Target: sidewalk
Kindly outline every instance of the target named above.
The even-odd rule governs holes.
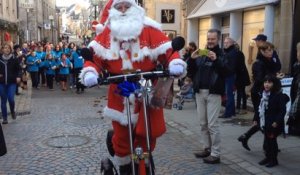
[[[31,102],[32,89],[31,85],[31,81],[27,81],[28,85],[26,90],[22,90],[20,87],[19,90],[20,95],[15,95],[15,107],[17,116],[27,115],[30,114]]]
[[[252,151],[247,151],[242,147],[241,143],[237,141],[237,138],[248,129],[252,122],[253,113],[248,111],[248,113],[244,115],[238,115],[230,119],[219,119],[220,125],[222,143],[221,144],[221,159],[223,159],[222,163],[226,164],[235,169],[243,169],[252,174],[299,174],[300,170],[299,164],[300,160],[300,137],[288,136],[285,138],[279,135],[278,141],[279,147],[281,151],[278,156],[279,166],[272,168],[268,168],[258,165],[258,162],[264,158],[264,154],[262,150],[263,136],[260,132],[256,133],[249,141],[249,146]],[[184,103],[183,110],[171,109],[173,110],[165,110],[166,120],[168,125],[176,129],[188,137],[191,137],[195,142],[199,142],[199,148],[195,148],[200,150],[200,136],[199,119],[197,118],[195,102]],[[176,102],[177,98],[173,100]]]

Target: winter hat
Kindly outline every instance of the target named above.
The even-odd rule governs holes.
[[[103,32],[104,28],[104,26],[107,20],[109,15],[109,11],[112,5],[113,1],[114,0],[109,0],[106,4],[104,8],[103,9],[103,10],[100,15],[100,19],[99,22],[95,21],[92,22],[92,29],[96,31],[96,35],[97,35]]]
[[[82,48],[80,54],[81,52],[81,57],[82,55],[83,59],[87,61],[88,60],[92,60],[93,58],[93,54],[89,48]]]
[[[267,40],[267,36],[263,34],[259,34],[254,38],[253,39],[253,40],[258,41],[266,41]]]

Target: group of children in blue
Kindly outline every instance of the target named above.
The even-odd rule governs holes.
[[[43,47],[42,45],[37,48],[29,50],[28,55],[26,59],[27,70],[30,74],[32,82],[32,88],[38,88],[39,82],[39,72],[42,72],[42,74],[45,74],[46,79],[46,83],[49,89],[53,90],[53,84],[54,78],[58,82],[60,82],[61,88],[64,92],[67,88],[67,79],[70,74],[75,75],[70,77],[70,81],[75,81],[77,90],[77,92],[84,91],[84,86],[79,82],[78,75],[83,66],[84,62],[83,58],[80,55],[80,50],[73,44],[74,46],[70,48],[65,48],[63,49],[57,44],[53,50],[50,46]]]

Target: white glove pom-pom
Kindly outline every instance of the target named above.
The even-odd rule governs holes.
[[[83,84],[88,87],[90,87],[94,85],[98,84],[98,77],[95,73],[91,72],[88,72],[84,75],[83,80]]]
[[[98,34],[102,33],[103,29],[104,31],[104,26],[101,24],[97,24],[95,28],[96,32],[96,35],[100,35]]]
[[[184,73],[184,69],[183,65],[178,64],[176,65],[171,65],[169,69],[170,74],[173,75],[178,75],[176,76],[181,75]]]
[[[178,78],[182,78],[186,76],[187,71],[186,70],[187,65],[186,64],[182,59],[176,59],[172,60],[169,64],[169,73],[172,75],[174,75],[178,77]]]

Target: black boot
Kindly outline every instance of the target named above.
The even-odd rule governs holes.
[[[267,165],[266,163],[266,167],[270,168],[278,165],[278,163],[277,159],[273,159],[271,160],[270,161]]]
[[[250,151],[250,149],[248,145],[248,141],[249,137],[248,137],[244,134],[242,135],[238,138],[238,142],[239,140],[241,142],[243,147],[247,150]]]
[[[103,159],[101,161],[101,175],[103,172],[103,175],[113,175],[117,174],[117,171],[113,164],[111,160],[107,158]]]
[[[269,153],[270,160],[268,164],[266,164],[266,167],[270,168],[275,166],[278,165],[277,154],[278,156],[278,145],[276,139],[277,138],[273,139],[272,138],[270,146],[268,151]]]
[[[119,169],[120,175],[131,175],[132,174],[131,163],[130,164],[126,164],[126,165],[119,166]]]
[[[242,142],[242,146],[249,151],[250,151],[250,149],[248,145],[248,141],[250,137],[258,131],[260,130],[258,129],[260,129],[258,125],[255,125],[251,127],[245,134],[241,135],[238,139],[238,141]]]
[[[267,158],[265,158],[258,163],[260,165],[265,165],[269,163],[270,162],[269,158],[265,157]]]
[[[107,148],[109,152],[109,154],[113,157],[115,154],[115,150],[114,152],[113,146],[112,139],[114,132],[113,130],[108,130],[107,135],[106,142]]]

